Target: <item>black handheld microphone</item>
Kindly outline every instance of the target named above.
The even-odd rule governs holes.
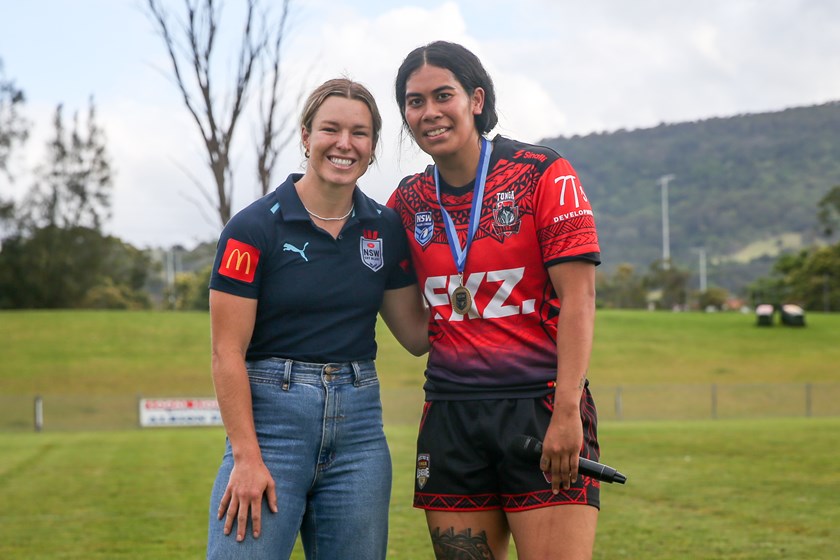
[[[619,472],[615,469],[606,465],[581,457],[579,459],[578,473],[582,474],[606,483],[612,483],[614,482],[622,484],[626,483],[626,476]],[[509,448],[513,453],[526,460],[535,462],[539,462],[542,454],[542,442],[533,437],[524,435],[519,435],[514,437]]]

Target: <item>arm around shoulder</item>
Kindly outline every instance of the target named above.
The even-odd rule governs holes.
[[[415,356],[421,356],[429,351],[430,343],[428,334],[429,312],[421,295],[417,283],[405,287],[385,291],[382,305],[380,309],[380,314],[395,337],[405,349]]]

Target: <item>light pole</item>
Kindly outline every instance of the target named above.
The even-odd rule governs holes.
[[[699,247],[694,249],[699,253],[699,291],[704,294],[707,290],[707,265],[706,252],[705,247]]]
[[[676,177],[672,174],[668,174],[660,177],[659,182],[661,189],[662,226],[663,248],[662,258],[663,262],[663,269],[666,270],[670,269],[670,243],[669,222],[668,215],[669,211],[668,206],[668,183]]]

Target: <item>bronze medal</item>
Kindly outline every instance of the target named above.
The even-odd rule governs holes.
[[[461,284],[453,290],[451,298],[452,308],[454,312],[465,316],[470,310],[472,303],[472,296],[469,290]]]

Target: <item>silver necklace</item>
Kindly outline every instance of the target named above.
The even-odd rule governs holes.
[[[325,221],[341,221],[347,219],[352,213],[354,209],[355,204],[353,203],[349,211],[344,215],[340,217],[328,217],[330,218],[320,216],[311,211],[303,205],[308,214],[315,218]]]

